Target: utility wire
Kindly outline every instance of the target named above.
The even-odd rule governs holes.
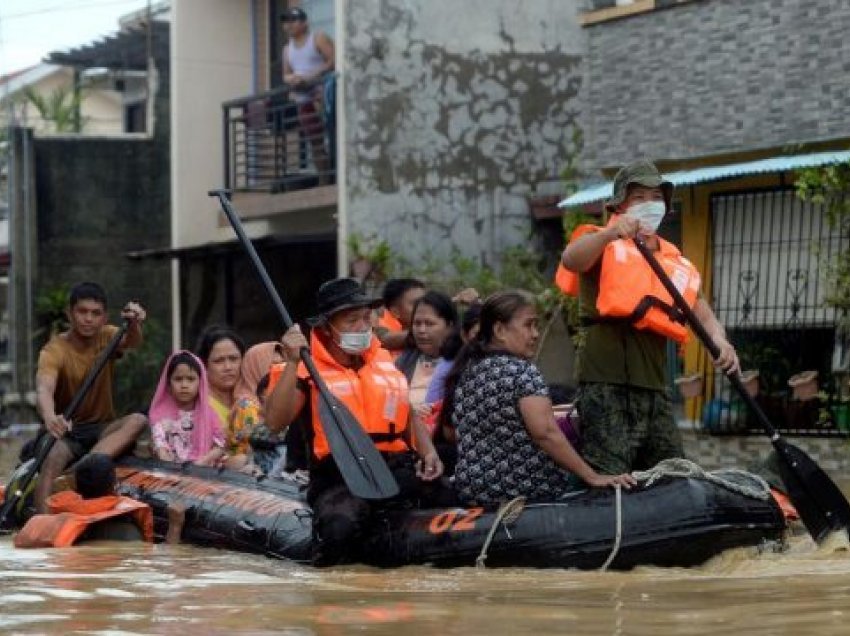
[[[77,11],[81,9],[113,5],[136,3],[134,4],[143,4],[137,0],[107,0],[105,1],[85,3],[86,4],[67,3],[60,5],[55,5],[36,10],[10,14],[0,15],[5,21],[37,15],[45,14],[47,13]]]

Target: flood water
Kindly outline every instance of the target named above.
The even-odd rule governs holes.
[[[734,550],[697,569],[642,568],[628,573],[581,572],[562,570],[478,570],[471,568],[448,570],[414,567],[392,570],[352,567],[319,570],[264,558],[185,546],[115,543],[69,549],[15,550],[9,537],[0,538],[0,633],[7,634],[350,634],[478,634],[681,635],[704,634],[850,634],[850,554],[846,537],[835,537],[818,549],[806,536],[795,536],[784,554]],[[5,477],[14,461],[17,441],[0,440],[0,475]]]

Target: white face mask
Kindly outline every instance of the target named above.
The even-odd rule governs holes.
[[[648,234],[654,234],[657,230],[666,212],[666,205],[664,201],[647,201],[630,206],[626,212],[627,215],[638,220],[640,224],[641,233]]]
[[[338,331],[332,328],[339,336],[339,347],[345,352],[354,355],[362,353],[368,349],[371,343],[372,335],[372,330],[368,329],[362,332],[342,332]]]

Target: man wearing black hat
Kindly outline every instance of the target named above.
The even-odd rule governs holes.
[[[335,64],[335,50],[333,40],[323,32],[311,32],[307,15],[301,7],[294,7],[287,10],[280,18],[289,40],[283,49],[283,81],[292,88],[292,97],[297,106],[298,118],[306,139],[311,145],[315,165],[320,177],[326,179],[330,168],[329,156],[325,147],[323,115],[324,111],[324,100],[323,81],[325,74],[333,71]]]
[[[670,297],[631,240],[640,235],[679,289],[721,351],[714,364],[725,373],[739,372],[738,357],[717,317],[699,293],[700,273],[673,245],[657,236],[656,230],[671,207],[673,184],[663,178],[653,163],[641,159],[622,168],[615,177],[612,197],[604,206],[612,217],[606,227],[582,233],[568,243],[561,260],[565,268],[579,275],[579,315],[584,329],[576,366],[579,385],[577,402],[582,424],[582,455],[599,472],[614,474],[649,468],[664,459],[684,456],[681,436],[675,423],[665,377],[668,338],[683,344],[689,336],[683,318],[672,306],[658,300]]]
[[[407,381],[371,330],[371,311],[382,303],[380,299],[368,297],[354,278],[339,278],[324,283],[317,292],[318,314],[307,321],[313,326],[309,346],[315,364],[330,392],[348,408],[382,453],[400,485],[403,497],[414,498],[423,482],[432,482],[442,475],[443,467],[428,434],[410,413]],[[266,424],[273,433],[285,429],[301,414],[307,422],[312,449],[311,476],[307,499],[313,509],[313,523],[316,542],[315,562],[319,565],[329,565],[356,558],[356,548],[367,527],[371,509],[368,502],[351,494],[336,466],[319,415],[319,393],[299,359],[300,351],[309,344],[296,324],[286,332],[282,339],[286,364],[266,403]],[[418,461],[410,446],[411,441],[417,450]]]

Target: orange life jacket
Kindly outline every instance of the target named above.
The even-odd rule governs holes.
[[[795,521],[800,519],[799,514],[790,499],[785,494],[778,490],[771,488],[770,493],[773,498],[780,508],[786,521]]]
[[[403,373],[396,368],[388,351],[382,348],[377,338],[373,336],[370,347],[361,355],[365,363],[357,370],[342,366],[332,357],[314,330],[311,334],[310,347],[316,367],[331,393],[345,405],[382,452],[403,452],[410,449],[404,438],[407,429],[410,411],[408,396],[408,383]],[[331,453],[319,416],[320,394],[311,383],[310,400],[314,435],[313,452],[316,460],[321,460]],[[305,366],[300,362],[297,376],[309,380],[309,375]]]
[[[20,548],[71,547],[89,526],[108,519],[123,516],[129,516],[139,528],[145,541],[153,542],[153,516],[150,506],[130,498],[117,495],[111,495],[93,499],[83,499],[78,493],[69,490],[57,493],[48,498],[47,503],[51,513],[34,515],[14,538],[14,546]]]
[[[378,322],[378,326],[384,327],[390,331],[399,331],[403,330],[403,324],[386,308],[382,308]]]
[[[689,333],[681,312],[675,308],[672,298],[631,240],[619,239],[608,244],[603,252],[598,294],[596,306],[603,322],[607,319],[625,319],[638,329],[649,330],[681,343],[688,341]],[[672,243],[657,236],[660,245],[655,257],[691,308],[697,301],[701,278],[698,271],[680,252]]]
[[[560,262],[555,274],[555,285],[565,294],[570,296],[577,297],[579,293],[579,274],[568,269]],[[572,233],[568,242],[569,244],[582,236],[591,232],[599,231],[603,227],[591,224],[583,224],[576,227]],[[612,217],[608,224],[613,222],[614,217]]]
[[[387,308],[379,310],[381,312],[376,326],[384,328],[391,332],[396,332],[405,330],[402,324]],[[402,353],[405,347],[403,346],[396,349],[385,347],[390,353],[393,360],[397,359]]]

